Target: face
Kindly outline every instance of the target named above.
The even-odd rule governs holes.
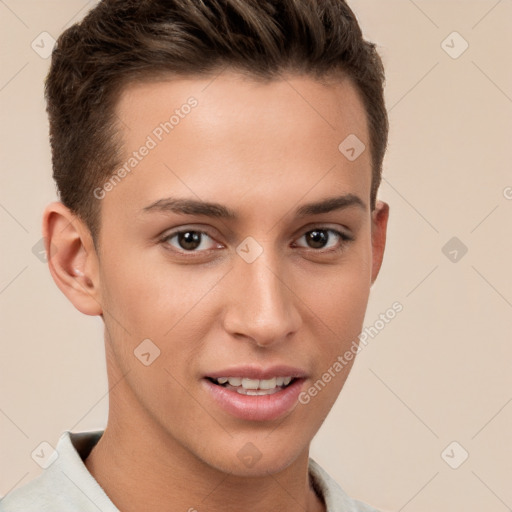
[[[187,79],[130,85],[121,95],[117,108],[123,142],[123,171],[97,191],[101,206],[98,297],[106,327],[109,374],[121,378],[110,410],[126,433],[157,432],[165,444],[210,467],[240,475],[261,475],[283,469],[305,452],[339,393],[354,360],[337,373],[332,366],[352,345],[362,328],[370,287],[380,266],[387,215],[370,212],[371,157],[367,148],[357,158],[338,147],[350,134],[369,147],[364,107],[349,80],[325,86],[310,78],[293,76],[263,84],[227,71],[216,78]],[[331,368],[331,379],[311,397],[310,388]]]

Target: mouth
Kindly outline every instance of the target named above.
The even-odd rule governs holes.
[[[236,392],[242,395],[259,396],[271,395],[279,392],[285,389],[296,381],[297,378],[290,376],[277,376],[266,379],[256,379],[236,377],[221,377],[217,378],[207,377],[206,379],[213,383],[230,391]]]
[[[288,366],[276,366],[264,370],[250,366],[234,368],[229,368],[204,376],[202,380],[205,389],[211,400],[212,404],[220,408],[223,412],[240,419],[252,421],[269,421],[277,419],[291,412],[297,404],[299,395],[304,386],[307,376],[302,370]]]

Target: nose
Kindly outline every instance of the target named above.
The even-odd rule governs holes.
[[[263,252],[254,262],[248,263],[239,257],[231,273],[228,293],[228,304],[224,317],[224,329],[233,336],[250,340],[260,347],[268,347],[283,341],[299,330],[302,320],[297,306],[299,299],[295,294],[291,283],[286,283],[286,273],[272,260]]]

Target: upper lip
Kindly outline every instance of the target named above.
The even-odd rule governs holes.
[[[274,377],[282,377],[305,378],[308,374],[299,368],[286,365],[277,365],[265,368],[252,365],[246,365],[244,366],[229,367],[219,371],[208,373],[205,377],[216,379],[223,377],[234,377],[256,379],[262,380]]]

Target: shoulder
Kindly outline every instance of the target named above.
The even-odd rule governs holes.
[[[315,489],[322,497],[326,506],[326,512],[379,512],[378,510],[363,502],[350,498],[340,486],[317,462],[310,458],[309,461],[309,472]]]
[[[0,512],[96,512],[100,509],[104,512],[119,512],[107,497],[103,490],[88,471],[83,461],[91,448],[97,441],[103,432],[97,431],[74,433],[66,431],[60,437],[54,454],[52,454],[53,462],[36,478],[19,488],[12,490],[0,501]]]
[[[15,489],[7,494],[0,502],[0,512],[48,512],[53,511],[58,512],[65,510],[66,504],[64,503],[59,504],[59,487],[58,482],[54,482],[52,471],[45,470],[41,475],[19,488]]]

